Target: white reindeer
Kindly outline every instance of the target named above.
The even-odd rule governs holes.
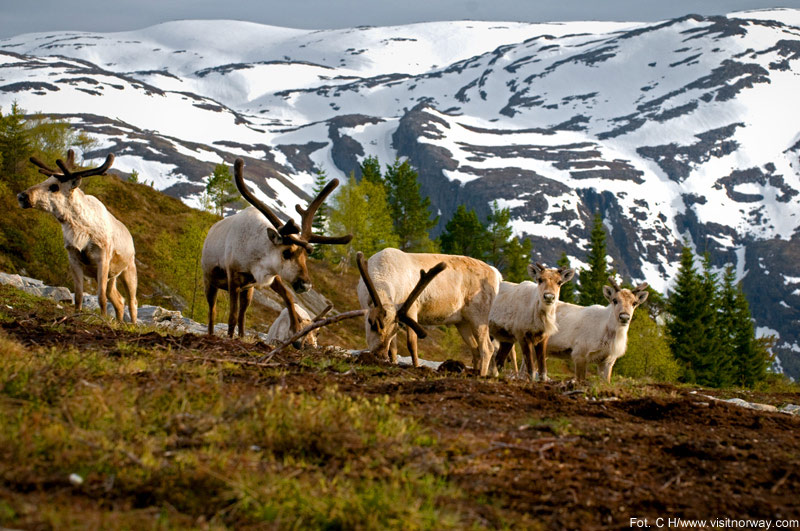
[[[294,335],[292,328],[290,313],[288,308],[284,308],[270,327],[266,337],[266,342],[274,344],[284,342]],[[329,305],[321,312],[312,319],[306,311],[300,306],[295,303],[295,311],[299,319],[299,327],[301,329],[324,317],[334,306]],[[305,345],[313,347],[318,347],[317,339],[318,329],[315,329],[304,336],[298,347]]]
[[[135,324],[137,319],[137,275],[134,244],[130,232],[96,197],[86,194],[79,188],[82,178],[97,175],[104,175],[114,162],[114,154],[109,154],[101,167],[74,172],[74,150],[69,150],[66,164],[60,159],[55,162],[61,171],[54,170],[33,156],[29,159],[47,179],[18,194],[17,199],[22,208],[35,208],[50,213],[60,222],[75,289],[74,302],[77,312],[82,309],[84,282],[84,274],[97,280],[98,301],[101,314],[107,315],[107,299],[110,299],[118,320],[122,322],[124,314],[124,301],[116,286],[117,277],[121,276],[128,294],[128,302],[131,321]]]
[[[609,302],[609,306],[596,305],[585,307],[559,301],[556,312],[558,331],[550,337],[548,344],[548,354],[558,357],[571,357],[574,363],[576,377],[581,381],[585,380],[587,363],[598,362],[599,373],[609,383],[612,369],[617,359],[624,355],[627,347],[628,330],[635,308],[648,298],[647,283],[643,283],[632,290],[621,289],[612,278],[608,278],[610,285],[603,286],[603,294]]]
[[[397,361],[396,337],[400,321],[407,325],[407,344],[414,366],[418,366],[417,337],[426,337],[426,332],[420,325],[454,325],[472,352],[473,365],[485,377],[488,373],[493,350],[488,327],[488,316],[502,277],[495,268],[473,258],[453,255],[405,253],[397,249],[387,248],[373,255],[367,263],[359,252],[357,260],[361,277],[358,286],[358,296],[361,307],[369,310],[365,322],[367,344],[374,354],[385,357],[391,354],[392,363]],[[430,282],[430,286],[426,288],[422,281]]]
[[[216,311],[216,298],[219,289],[228,290],[230,297],[230,306],[228,324],[228,334],[231,338],[238,323],[240,337],[244,336],[245,312],[253,297],[254,289],[268,286],[282,297],[290,316],[293,330],[299,331],[299,322],[292,297],[283,284],[281,279],[291,283],[297,294],[310,289],[312,284],[306,265],[307,254],[311,251],[313,243],[328,244],[346,244],[353,236],[328,237],[312,233],[312,224],[314,215],[324,200],[338,184],[338,180],[333,178],[304,211],[298,204],[296,208],[301,217],[301,228],[291,219],[284,224],[271,209],[258,200],[245,185],[243,177],[243,161],[240,157],[234,163],[234,179],[239,192],[252,206],[217,222],[210,229],[204,243],[201,262],[204,275],[205,291],[209,307],[209,320],[208,333],[212,336]]]
[[[500,343],[495,356],[497,367],[501,368],[510,352],[512,356],[515,372],[517,372],[517,363],[514,343],[519,342],[531,379],[534,378],[533,354],[535,349],[537,369],[540,376],[546,377],[546,358],[548,338],[558,330],[556,323],[556,308],[561,286],[572,279],[575,270],[566,268],[548,269],[538,263],[528,265],[528,273],[536,283],[528,281],[517,284],[509,282],[502,282],[492,305],[489,317],[489,327],[491,336]]]

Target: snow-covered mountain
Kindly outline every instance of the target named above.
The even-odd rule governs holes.
[[[15,100],[24,108],[66,118],[101,141],[97,149],[83,156],[100,160],[109,149],[117,153],[116,169],[134,171],[156,187],[196,205],[205,179],[217,163],[244,156],[247,176],[264,200],[287,214],[307,199],[315,170],[324,168],[330,176],[347,176],[369,154],[389,163],[396,157],[409,157],[444,224],[461,202],[486,215],[493,200],[512,209],[515,231],[532,237],[541,259],[552,264],[564,250],[578,266],[585,255],[591,216],[600,211],[607,224],[614,267],[625,276],[647,281],[664,292],[675,275],[681,243],[686,239],[699,251],[709,250],[716,265],[735,264],[762,332],[780,334],[778,351],[786,372],[800,377],[800,107],[800,10],[781,9],[705,17],[692,15],[658,23],[573,22],[556,24],[441,22],[392,27],[307,31],[230,21],[181,21],[126,33],[40,33],[0,40],[0,104],[6,109]]]

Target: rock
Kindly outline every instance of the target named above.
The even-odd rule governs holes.
[[[778,411],[795,415],[800,415],[800,405],[790,404],[786,404],[777,409],[779,410]]]
[[[53,287],[47,286],[42,288],[41,289],[43,296],[51,299],[57,302],[73,302],[73,294],[65,287]]]
[[[766,404],[751,403],[739,398],[733,398],[723,401],[733,404],[750,409],[762,411],[768,411],[773,412],[778,410],[778,407]]]

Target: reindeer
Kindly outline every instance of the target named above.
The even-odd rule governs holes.
[[[292,326],[289,308],[284,308],[270,327],[266,338],[266,342],[275,344],[288,340],[293,334]],[[306,311],[300,306],[295,303],[295,311],[299,318],[299,325],[300,329],[304,328],[313,323],[323,318],[334,306],[329,304],[329,305],[312,319]],[[317,347],[317,330],[312,330],[298,342],[297,348],[302,348],[303,344],[313,347]]]
[[[613,365],[626,351],[628,330],[635,309],[648,298],[647,283],[642,283],[632,290],[621,289],[612,278],[608,278],[609,284],[603,287],[603,294],[609,302],[609,306],[596,305],[585,307],[559,301],[556,311],[558,331],[550,337],[548,345],[550,355],[558,357],[570,357],[574,361],[576,378],[582,381],[586,379],[586,367],[589,362],[598,362],[600,375],[609,383]]]
[[[405,253],[397,249],[387,248],[375,254],[366,263],[361,253],[356,257],[361,277],[358,286],[358,296],[361,307],[369,310],[365,322],[366,337],[369,348],[374,354],[385,357],[391,356],[392,363],[397,361],[396,337],[400,321],[407,326],[407,344],[414,366],[418,366],[417,337],[426,337],[426,331],[419,325],[455,325],[471,351],[475,368],[484,376],[488,374],[492,353],[492,346],[488,328],[488,315],[502,277],[496,269],[476,259],[453,255]],[[422,292],[417,272],[428,268],[429,272],[442,267],[442,273],[429,280],[430,287]]]
[[[308,253],[312,251],[312,244],[347,244],[353,236],[328,237],[312,233],[312,223],[314,215],[324,200],[338,185],[338,179],[331,180],[304,211],[298,204],[296,208],[301,217],[301,228],[291,219],[284,224],[271,209],[258,200],[246,186],[243,177],[243,159],[237,158],[234,165],[234,181],[240,193],[251,206],[214,224],[210,229],[204,243],[201,262],[209,311],[208,335],[213,335],[218,289],[228,290],[230,297],[230,307],[228,323],[228,336],[232,338],[238,322],[239,337],[244,337],[245,312],[251,302],[255,288],[268,286],[281,296],[289,313],[293,331],[299,331],[299,319],[296,312],[293,298],[280,279],[288,280],[297,293],[306,292],[312,286],[306,263]]]
[[[107,313],[107,299],[110,299],[118,320],[123,322],[124,302],[116,286],[117,277],[121,276],[128,294],[128,304],[131,321],[135,324],[137,319],[137,275],[134,244],[130,232],[96,197],[86,194],[78,187],[84,177],[104,175],[114,162],[114,154],[109,154],[101,167],[74,172],[76,155],[70,148],[66,163],[59,159],[55,162],[61,171],[50,168],[34,156],[29,159],[47,179],[17,195],[18,204],[23,208],[35,208],[50,213],[60,222],[75,289],[74,302],[77,312],[82,310],[84,282],[84,274],[97,279],[97,293],[100,312],[104,317]]]
[[[558,330],[556,323],[556,308],[561,286],[572,279],[575,270],[566,268],[548,269],[538,263],[528,265],[528,273],[536,283],[526,281],[519,284],[508,282],[502,282],[492,305],[489,317],[489,330],[493,338],[499,342],[499,348],[495,355],[497,367],[502,367],[510,351],[515,372],[517,372],[516,354],[513,349],[515,341],[520,344],[531,379],[534,379],[533,353],[535,348],[538,375],[546,377],[546,359],[548,338]]]

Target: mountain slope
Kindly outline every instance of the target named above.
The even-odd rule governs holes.
[[[121,171],[135,170],[157,187],[194,205],[214,164],[245,155],[247,176],[265,200],[288,215],[307,196],[315,169],[325,169],[331,177],[357,171],[359,161],[371,154],[388,163],[397,156],[408,157],[419,170],[423,189],[441,216],[439,231],[458,205],[465,202],[485,217],[493,200],[511,208],[516,233],[532,237],[540,259],[553,264],[563,250],[580,266],[588,241],[588,222],[595,211],[604,215],[614,267],[625,276],[647,281],[663,292],[675,275],[681,243],[687,240],[699,252],[709,251],[716,266],[735,263],[762,333],[778,333],[781,364],[791,375],[800,376],[800,233],[800,110],[795,100],[800,90],[800,10],[772,10],[713,17],[688,16],[658,23],[584,23],[544,24],[444,22],[392,27],[321,31],[294,30],[232,21],[182,21],[116,34],[62,32],[24,35],[0,41],[0,105],[17,100],[23,108],[64,116],[100,139],[100,147],[84,157],[97,158],[114,148]]]

